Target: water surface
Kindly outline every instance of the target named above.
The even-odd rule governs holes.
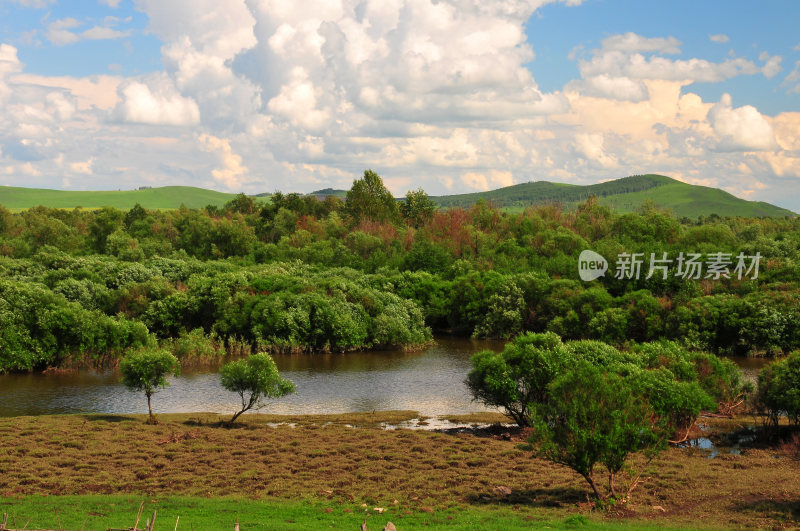
[[[486,411],[486,407],[472,400],[464,380],[470,368],[469,358],[473,353],[483,349],[502,350],[504,343],[500,341],[480,341],[456,338],[439,338],[436,345],[419,352],[379,351],[332,354],[276,355],[275,360],[282,375],[295,383],[298,393],[272,401],[261,411],[276,414],[312,414],[356,412],[397,409],[418,411],[426,416]],[[0,416],[76,413],[146,413],[146,400],[144,394],[131,392],[119,383],[119,374],[112,371],[79,371],[62,374],[0,375]],[[221,388],[216,369],[186,371],[153,397],[153,407],[155,413],[200,412],[234,413],[240,405],[239,396]]]
[[[481,349],[502,350],[504,342],[446,338],[438,338],[436,345],[419,352],[377,351],[337,354],[275,355],[275,360],[283,376],[293,381],[298,389],[296,394],[268,402],[262,412],[287,415],[359,412],[377,410],[415,410],[426,416],[466,413],[491,409],[473,400],[463,381],[470,369],[470,356]],[[40,374],[0,375],[0,416],[82,413],[100,413],[117,414],[146,413],[146,400],[143,393],[132,393],[119,383],[119,375],[112,371],[77,371],[64,374]],[[211,412],[231,414],[240,408],[239,396],[222,389],[216,369],[185,371],[180,377],[171,379],[171,385],[153,396],[153,408],[156,413]],[[754,380],[765,359],[735,358],[747,378]]]

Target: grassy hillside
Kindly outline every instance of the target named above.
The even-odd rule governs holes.
[[[763,216],[795,216],[794,212],[767,203],[743,200],[719,189],[687,184],[664,176],[651,174],[623,178],[608,182],[585,186],[542,181],[520,184],[485,192],[447,196],[431,197],[441,207],[470,206],[482,198],[508,210],[520,210],[532,204],[559,203],[571,208],[593,195],[598,197],[600,203],[610,206],[621,212],[629,212],[641,205],[647,199],[652,200],[658,207],[670,209],[677,216],[697,217],[701,215],[740,216],[756,217]]]
[[[347,190],[343,190],[328,188],[323,189],[315,191],[305,195],[314,195],[320,198],[329,196],[333,196],[338,197],[344,200],[347,194]]]
[[[53,208],[70,208],[80,207],[91,209],[107,206],[122,209],[129,209],[137,203],[148,209],[177,209],[183,204],[190,208],[202,208],[209,204],[219,206],[223,205],[235,197],[235,195],[195,187],[175,186],[123,191],[68,191],[0,186],[0,204],[12,210],[19,210],[41,205]]]
[[[687,184],[664,176],[651,174],[623,178],[608,182],[585,186],[543,181],[524,183],[485,192],[431,197],[441,208],[468,207],[483,199],[511,211],[519,211],[532,204],[559,203],[570,208],[592,196],[597,196],[601,204],[607,205],[621,212],[631,212],[649,198],[659,207],[670,209],[675,215],[693,218],[704,215],[716,214],[720,216],[773,217],[795,216],[794,212],[763,202],[747,201],[718,189]],[[174,209],[183,204],[190,208],[201,208],[207,205],[222,206],[236,195],[192,187],[173,186],[129,191],[64,191],[0,186],[0,204],[14,211],[41,205],[56,208],[99,208],[105,206],[128,209],[137,203],[148,209]],[[310,193],[320,197],[334,195],[343,199],[347,191],[328,189]],[[264,201],[270,194],[257,194],[258,199]]]

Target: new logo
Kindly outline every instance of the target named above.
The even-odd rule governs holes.
[[[579,275],[582,281],[592,281],[604,275],[608,268],[608,262],[602,255],[590,250],[583,250],[579,257]]]

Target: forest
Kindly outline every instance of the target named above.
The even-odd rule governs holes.
[[[508,213],[483,200],[471,207],[439,209],[421,188],[396,201],[376,173],[368,169],[347,193],[346,199],[276,193],[264,202],[241,194],[221,208],[158,210],[105,208],[94,210],[36,207],[15,214],[0,205],[0,372],[37,370],[70,365],[115,365],[127,349],[167,343],[184,362],[238,352],[331,352],[378,348],[418,348],[431,341],[434,333],[509,339],[523,332],[554,332],[565,340],[596,339],[618,347],[661,339],[676,340],[684,348],[724,355],[777,356],[800,348],[800,274],[800,218],[705,217],[680,219],[649,204],[624,215],[601,205],[594,196],[570,210],[555,202]],[[733,263],[723,275],[689,278],[672,273],[646,275],[650,253],[655,256],[697,253],[707,258],[720,252],[731,256]],[[639,278],[615,275],[613,266],[599,279],[587,283],[578,277],[578,255],[588,248],[607,258],[636,253],[646,258]],[[758,274],[736,275],[733,268],[738,255],[761,257]]]

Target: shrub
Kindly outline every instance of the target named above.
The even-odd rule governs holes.
[[[521,426],[534,426],[531,442],[538,443],[538,455],[572,468],[587,480],[598,500],[626,498],[636,481],[621,496],[614,484],[615,477],[623,466],[629,454],[641,451],[654,453],[661,449],[678,429],[691,427],[702,409],[715,407],[715,400],[703,385],[713,390],[726,389],[719,382],[736,383],[739,374],[712,356],[689,353],[672,342],[644,345],[630,352],[622,352],[607,344],[597,341],[574,341],[565,343],[554,333],[538,334],[529,333],[516,337],[500,354],[485,350],[474,355],[467,383],[475,399],[491,406],[500,407]],[[595,479],[594,470],[597,464],[604,465],[608,473],[608,492],[603,492]]]
[[[785,415],[794,424],[800,423],[800,351],[795,351],[782,360],[771,363],[762,369],[758,378],[758,391],[754,401],[760,413],[764,415],[769,423],[777,427],[780,416]]]

